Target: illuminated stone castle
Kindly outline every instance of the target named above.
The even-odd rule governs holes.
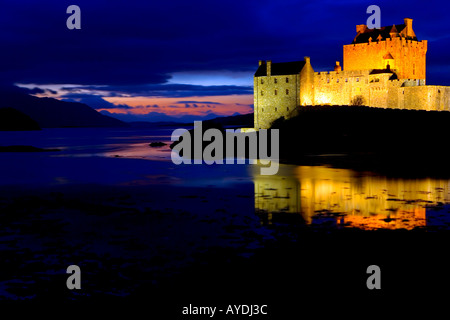
[[[426,79],[426,62],[427,40],[418,41],[412,27],[412,19],[405,18],[403,24],[373,29],[368,29],[366,25],[356,25],[357,33],[351,44],[343,46],[343,69],[338,60],[332,72],[314,72],[308,56],[303,61],[276,63],[270,61],[259,61],[259,66],[254,76],[254,129],[268,129],[273,121],[283,116],[288,118],[294,115],[297,108],[308,105],[365,105],[370,107],[426,110],[441,110],[450,111],[450,87],[425,85]]]

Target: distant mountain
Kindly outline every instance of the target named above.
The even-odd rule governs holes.
[[[41,129],[37,122],[27,115],[15,109],[11,108],[0,108],[0,131],[20,131],[37,130]]]
[[[205,116],[187,115],[179,116],[181,117],[170,116],[160,112],[150,112],[146,114],[113,114],[106,110],[103,110],[99,112],[104,115],[108,115],[126,122],[150,122],[154,123],[156,122],[183,123],[187,123],[195,121],[202,121],[211,119],[219,117],[218,115],[213,113],[208,114]]]
[[[74,102],[66,102],[51,98],[40,98],[26,94],[17,89],[15,90],[0,88],[0,108],[13,108],[30,117],[38,123],[40,127],[46,128],[65,127],[108,127],[125,126],[128,125],[117,119],[101,114],[85,104]]]
[[[219,124],[223,126],[236,126],[253,128],[253,113],[243,115],[237,113],[233,114],[235,115],[229,116],[216,117],[212,119],[199,119],[193,120],[198,121],[202,120],[203,124]],[[193,121],[189,122],[184,122],[164,121],[158,122],[138,121],[128,122],[133,127],[141,128],[145,127],[166,126],[193,126]]]
[[[220,124],[223,126],[238,126],[246,128],[253,128],[254,126],[254,114],[252,113],[243,115],[235,113],[235,114],[231,116],[219,117],[209,120],[204,121],[204,123],[213,123]]]
[[[176,126],[180,126],[180,123],[178,122],[167,122],[163,121],[159,122],[137,121],[132,121],[134,122],[128,122],[129,125],[134,128],[146,128],[165,127]]]

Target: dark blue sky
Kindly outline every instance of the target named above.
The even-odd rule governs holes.
[[[365,24],[367,19],[366,8],[373,3],[381,7],[381,25],[402,24],[405,17],[414,18],[413,27],[419,40],[429,40],[427,59],[427,84],[450,85],[448,57],[450,53],[448,16],[449,3],[442,1],[410,1],[403,3],[392,1],[296,1],[287,0],[271,1],[260,0],[160,1],[137,0],[117,1],[26,1],[2,1],[0,13],[0,40],[2,44],[0,64],[0,81],[5,82],[35,85],[57,91],[57,96],[82,101],[99,100],[98,109],[112,101],[126,110],[126,99],[113,101],[113,97],[146,97],[153,99],[152,107],[161,105],[161,113],[166,113],[168,105],[173,104],[170,99],[197,101],[201,99],[220,104],[229,108],[231,113],[248,111],[251,104],[252,76],[260,59],[270,59],[276,62],[298,60],[308,55],[315,71],[331,70],[336,60],[342,61],[342,45],[350,43],[355,38],[355,24]],[[76,3],[81,9],[81,30],[67,30],[66,25],[66,7]],[[246,97],[235,101],[247,107],[241,110],[229,102],[224,103],[223,96]],[[224,113],[224,109],[218,108],[217,114]],[[147,102],[140,101],[140,106],[145,107]]]

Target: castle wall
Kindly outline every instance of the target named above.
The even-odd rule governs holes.
[[[354,70],[352,71],[344,71],[338,72],[334,71],[315,73],[314,78],[314,87],[315,91],[314,96],[315,98],[314,105],[349,105],[355,96],[363,96],[367,104],[368,100],[368,78],[369,70]]]
[[[450,87],[442,86],[432,86],[426,85],[428,86],[403,87],[398,90],[404,98],[403,103],[405,109],[421,110],[425,110],[432,111],[430,110],[443,111],[450,111]]]
[[[396,71],[399,79],[426,79],[426,63],[427,41],[416,41],[403,39],[395,36],[394,38],[383,41],[374,41],[367,43],[352,44],[343,46],[344,67],[344,71],[357,70],[380,69],[385,69],[388,62],[391,69]],[[394,59],[385,59],[390,54]]]

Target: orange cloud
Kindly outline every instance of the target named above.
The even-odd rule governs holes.
[[[201,116],[210,113],[221,115],[231,115],[237,112],[242,114],[253,113],[253,95],[227,95],[225,96],[197,97],[184,98],[146,97],[106,97],[103,99],[116,105],[125,104],[134,108],[131,109],[111,108],[107,110],[112,113],[125,114],[146,114],[153,111],[164,113],[170,116],[195,115]]]

